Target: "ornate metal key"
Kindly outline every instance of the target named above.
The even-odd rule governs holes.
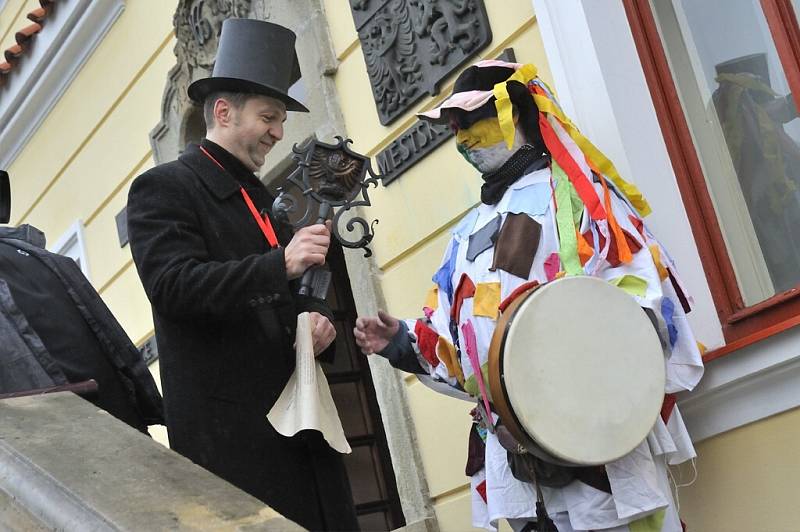
[[[332,219],[332,233],[343,246],[354,249],[364,249],[365,257],[370,257],[372,253],[368,246],[374,236],[373,226],[378,220],[369,223],[359,215],[348,218],[344,226],[346,234],[360,233],[360,238],[356,240],[346,239],[340,230],[341,216],[355,207],[371,206],[367,189],[372,185],[377,187],[380,177],[373,172],[369,158],[349,149],[352,140],[337,136],[338,145],[327,144],[312,138],[301,146],[295,145],[293,158],[299,167],[286,179],[288,184],[278,189],[279,193],[273,205],[273,213],[277,218],[289,223],[296,229]],[[330,272],[320,268],[311,268],[305,272],[301,281],[300,294],[325,298],[330,280]],[[290,186],[297,188],[305,200],[305,212],[300,213],[301,201],[285,188]]]

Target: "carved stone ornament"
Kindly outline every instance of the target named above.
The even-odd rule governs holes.
[[[426,94],[437,95],[441,81],[488,44],[492,36],[483,0],[349,0],[357,29],[381,124],[388,125]]]
[[[237,17],[246,18],[248,14],[252,0],[181,0],[173,20],[178,42],[175,51],[179,63],[184,63],[189,66],[211,70],[215,59],[222,23],[226,18]]]
[[[253,0],[179,0],[173,19],[177,42],[175,48],[176,64],[170,71],[162,100],[161,121],[151,132],[150,136],[156,162],[160,163],[175,159],[188,141],[198,141],[205,132],[200,109],[188,99],[187,88],[192,81],[209,76],[212,72],[223,20],[233,17],[248,17]]]

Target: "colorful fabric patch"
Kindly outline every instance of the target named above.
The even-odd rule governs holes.
[[[538,287],[540,283],[536,280],[535,280],[524,283],[519,286],[514,290],[500,303],[499,308],[500,313],[505,311],[505,310],[515,299],[528,290]]]
[[[647,281],[639,276],[628,274],[607,281],[611,284],[635,296],[644,297],[647,289]]]
[[[664,399],[662,404],[661,415],[662,420],[666,425],[671,415],[673,410],[676,403],[676,394],[665,394]]]
[[[671,270],[667,267],[667,272],[669,277],[683,310],[685,314],[691,313],[691,307],[688,300],[681,287]]]
[[[438,286],[433,286],[427,293],[425,301],[424,306],[431,309],[435,311],[438,307]]]
[[[647,241],[646,240],[646,236],[645,234],[643,221],[639,218],[631,214],[627,216],[636,229],[638,233],[642,236],[643,240]]]
[[[455,269],[455,265],[459,247],[459,242],[453,239],[451,245],[449,248],[447,258],[444,263],[434,275],[432,279],[447,296],[449,302],[453,302],[453,292],[452,277]]]
[[[420,320],[417,320],[414,331],[417,337],[417,344],[420,352],[427,362],[434,368],[439,365],[439,360],[436,354],[436,346],[438,342],[439,336],[436,332]]]
[[[495,272],[498,268],[518,277],[525,279],[529,276],[532,264],[539,245],[541,232],[541,225],[526,214],[513,214],[509,213],[506,218],[500,231],[495,248],[493,262],[490,270]]]
[[[606,259],[612,267],[619,267],[622,263],[618,254],[618,246],[615,245],[614,239],[612,236],[612,241],[609,247]],[[620,228],[621,232],[624,236],[631,254],[636,254],[643,246],[628,232],[624,229]],[[582,234],[589,245],[594,247],[594,236],[590,230],[588,230]],[[598,233],[598,248],[602,250],[605,245],[605,238],[602,233]]]
[[[501,217],[499,214],[483,227],[469,236],[469,242],[466,257],[468,261],[472,262],[483,252],[492,248],[497,240],[501,225]]]
[[[481,497],[485,503],[487,502],[486,491],[486,482],[485,480],[478,484],[475,489]]]
[[[475,374],[474,374],[465,380],[463,387],[465,391],[474,397],[481,397],[481,391],[480,386]],[[488,363],[481,365],[481,372],[484,384],[489,382],[489,372]],[[487,384],[487,398],[490,394]]]
[[[594,254],[594,250],[589,244],[580,232],[576,228],[576,237],[578,249],[578,253],[581,266],[585,266]]]
[[[466,476],[471,477],[485,467],[485,439],[481,437],[477,424],[473,424],[470,429],[468,440],[468,446],[467,461],[465,467],[465,472]]]
[[[463,302],[463,300],[474,296],[475,292],[475,286],[473,282],[466,273],[462,273],[462,274],[455,292],[454,300],[451,309],[451,320],[456,323],[458,323]]]
[[[463,388],[465,382],[463,372],[458,360],[458,358],[455,346],[442,336],[439,336],[436,348],[436,353],[438,357],[445,365],[447,369],[449,377],[455,377]]]
[[[631,522],[628,525],[630,532],[662,532],[663,523],[665,518],[665,510],[661,509],[647,516]]]
[[[667,297],[663,297],[661,305],[661,313],[667,326],[669,336],[670,346],[674,348],[678,335],[678,330],[674,323],[674,315],[675,307],[673,302]]]
[[[498,314],[498,309],[500,302],[500,282],[494,282],[492,283],[477,283],[474,299],[473,315],[478,316],[483,316],[496,319]]]
[[[548,282],[554,280],[556,275],[561,269],[560,262],[559,254],[554,252],[545,260],[544,265],[545,274]]]
[[[552,194],[552,189],[549,183],[537,183],[518,189],[512,190],[507,209],[509,213],[518,214],[523,213],[532,216],[539,216],[545,214],[549,207]]]
[[[660,280],[664,281],[669,275],[666,269],[661,260],[659,247],[654,244],[649,246],[649,249],[651,253],[653,260],[658,272]]]
[[[484,379],[483,369],[479,363],[479,358],[476,334],[472,322],[468,320],[461,326],[462,333],[464,338],[465,348],[467,355],[473,370],[474,376],[477,381],[479,391],[484,403],[485,408],[487,413],[491,412],[486,384],[487,379]]]

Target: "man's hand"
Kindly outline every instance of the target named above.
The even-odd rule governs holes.
[[[334,326],[326,316],[316,312],[310,312],[309,317],[311,327],[313,344],[314,351],[314,355],[317,356],[330,346],[336,337],[336,331]]]
[[[368,355],[382,351],[388,345],[390,341],[399,330],[399,320],[395,318],[383,311],[379,310],[377,317],[359,317],[356,322],[356,326],[354,332],[356,343],[364,354]]]
[[[284,254],[287,276],[289,280],[298,278],[310,267],[324,264],[330,241],[330,220],[323,224],[312,225],[302,228],[297,231],[285,249]]]

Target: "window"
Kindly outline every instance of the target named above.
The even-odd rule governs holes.
[[[78,220],[50,247],[52,252],[72,258],[78,265],[85,276],[90,280],[85,244],[82,221]]]
[[[795,325],[800,310],[800,236],[800,127],[796,105],[800,94],[800,37],[794,12],[798,0],[625,0],[625,7],[674,168],[728,344],[760,333],[779,324]]]

